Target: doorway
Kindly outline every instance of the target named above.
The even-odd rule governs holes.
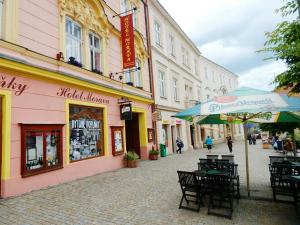
[[[176,150],[176,143],[175,130],[175,126],[171,126],[171,130],[172,142],[172,150],[174,154]]]
[[[205,130],[202,126],[201,129],[201,139],[203,143],[205,140]]]
[[[132,151],[136,152],[139,156],[140,157],[140,146],[139,127],[139,114],[137,113],[132,113],[132,120],[126,120],[125,123],[126,141],[126,150],[128,151]]]
[[[194,142],[195,144],[194,139],[194,129],[195,129],[194,125],[190,125],[190,130],[191,140],[191,144],[194,148]]]

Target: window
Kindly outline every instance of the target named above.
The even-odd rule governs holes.
[[[185,85],[185,100],[187,101],[189,96],[189,92],[188,94],[189,89],[188,85]]]
[[[121,1],[120,13],[124,13],[124,12],[128,11],[127,5],[128,7],[128,1],[126,0],[121,0]]]
[[[208,94],[206,96],[208,101],[210,99],[210,95]]]
[[[194,100],[193,97],[193,91],[192,87],[189,87],[189,100]]]
[[[22,176],[28,176],[37,174],[60,168],[62,168],[62,129],[63,125],[28,125],[22,124],[21,127],[22,132],[21,137],[22,141],[22,149],[21,153],[22,157]]]
[[[216,72],[212,71],[212,74],[213,82],[217,81],[215,79],[215,73]]]
[[[175,57],[175,43],[174,36],[170,34],[169,37],[170,52],[171,56]]]
[[[73,162],[75,161],[104,155],[103,127],[103,109],[94,107],[90,107],[78,105],[69,105],[69,113],[70,135],[70,161]]]
[[[200,75],[199,74],[198,62],[196,58],[194,59],[195,73],[196,75]]]
[[[67,59],[68,61],[70,57],[74,57],[78,62],[81,62],[82,49],[82,34],[81,27],[76,23],[69,18],[66,18],[66,53]]]
[[[208,80],[208,74],[207,67],[204,68],[205,72],[204,70],[205,75],[205,79]]]
[[[219,123],[218,128],[218,138],[221,138],[221,127]]]
[[[182,62],[185,66],[190,67],[190,63],[189,54],[188,50],[183,47],[181,48],[182,50]]]
[[[3,31],[3,27],[2,29],[3,25],[3,8],[4,0],[0,0],[0,37],[4,36],[2,35]]]
[[[92,71],[100,73],[101,69],[101,49],[101,39],[94,34],[95,33],[90,33],[89,36],[90,47],[90,51],[91,69]]]
[[[173,90],[174,100],[177,101],[179,100],[178,95],[178,83],[177,79],[173,79]]]
[[[138,23],[138,11],[137,10],[133,10],[132,13],[133,13],[132,18],[133,16],[133,26],[136,30],[137,29]],[[137,9],[136,5],[134,4],[132,4],[131,6],[131,10],[132,9],[136,8]]]
[[[159,85],[160,97],[166,97],[165,84],[165,73],[159,70],[158,72],[159,78]]]
[[[154,30],[155,38],[155,43],[160,46],[162,46],[161,39],[161,28],[159,23],[155,22],[154,21],[154,26],[155,32]]]
[[[190,59],[188,50],[186,48],[186,61],[185,65],[188,67],[190,67]]]
[[[130,69],[124,71],[124,82],[127,83],[132,83],[131,74],[129,70]]]
[[[137,87],[141,87],[143,86],[142,81],[141,66],[141,64],[139,60],[137,58],[136,63],[136,67],[141,69],[135,71],[134,74],[135,78],[134,76],[135,86]]]
[[[229,84],[230,90],[232,87],[231,78],[230,80],[229,78]]]
[[[202,100],[201,99],[201,89],[199,88],[197,89],[198,101]]]
[[[183,47],[181,48],[182,54],[182,63],[185,64],[186,58],[185,52],[185,48]]]

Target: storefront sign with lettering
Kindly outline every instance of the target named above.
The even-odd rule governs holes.
[[[93,96],[95,95],[91,92],[87,92],[79,90],[63,87],[58,90],[57,95],[58,96],[62,97],[67,98],[78,100],[86,101],[103,104],[109,104],[109,100],[101,98],[102,97]]]
[[[16,96],[20,96],[24,91],[28,89],[28,85],[18,82],[16,77],[7,77],[3,75],[1,75],[0,86],[0,87],[14,91],[14,93]]]

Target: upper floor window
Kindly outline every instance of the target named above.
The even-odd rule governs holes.
[[[81,62],[82,56],[82,31],[81,26],[69,18],[66,18],[66,56],[68,60],[72,60],[69,58],[72,57],[79,62]]]
[[[198,62],[196,58],[194,59],[195,73],[196,75],[200,75],[199,74]]]
[[[128,0],[121,0],[121,4],[120,7],[121,5],[120,9],[120,13],[124,13],[124,12],[128,11]]]
[[[125,70],[123,74],[124,74],[124,82],[128,84],[132,84],[133,86],[133,84],[132,80],[133,82],[131,75],[130,70]]]
[[[159,23],[155,21],[154,23],[154,27],[155,31],[154,29],[155,39],[155,43],[160,46],[162,46],[161,37],[161,28]]]
[[[132,14],[133,18],[133,26],[136,30],[138,26],[138,15],[137,6],[134,4],[132,4],[131,7],[133,15]],[[136,10],[134,10],[132,9],[136,8]]]
[[[232,88],[231,78],[230,80],[229,78],[229,87]]]
[[[170,34],[169,37],[170,52],[170,53],[174,58],[175,56],[175,43],[174,36]]]
[[[188,85],[185,85],[185,100],[188,100],[189,95],[188,90],[189,92],[189,88]]]
[[[189,100],[193,100],[193,88],[191,87],[189,87]]]
[[[90,51],[90,55],[91,69],[92,71],[100,73],[102,68],[101,63],[101,58],[102,60],[101,53],[101,39],[93,33],[89,33],[89,39]]]
[[[210,99],[210,95],[208,94],[206,96],[208,101]]]
[[[198,97],[198,101],[202,100],[201,99],[201,92],[200,88],[198,88],[197,93]]]
[[[3,8],[4,0],[0,0],[0,37],[2,37],[3,30],[2,26],[3,28],[2,24],[3,26]]]
[[[178,80],[177,79],[173,79],[173,90],[174,100],[177,101],[179,100],[178,95]]]
[[[217,81],[215,79],[215,73],[216,72],[212,71],[212,74],[213,82]]]
[[[144,86],[142,84],[142,77],[141,68],[141,64],[139,60],[137,58],[136,63],[136,67],[141,69],[138,70],[138,69],[133,73],[135,73],[134,82],[135,80],[135,85],[136,87],[140,87]]]
[[[158,75],[159,85],[160,97],[166,97],[166,89],[165,91],[166,86],[165,81],[166,83],[165,78],[165,74],[164,72],[159,70],[158,73],[159,77]]]
[[[205,75],[205,79],[208,80],[208,74],[207,67],[205,67],[204,70]]]

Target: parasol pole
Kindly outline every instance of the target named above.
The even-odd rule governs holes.
[[[249,168],[248,151],[247,134],[248,133],[247,130],[248,130],[246,124],[246,114],[245,114],[243,119],[244,133],[245,152],[246,166],[246,181],[248,197],[250,197],[250,192],[249,175]]]

